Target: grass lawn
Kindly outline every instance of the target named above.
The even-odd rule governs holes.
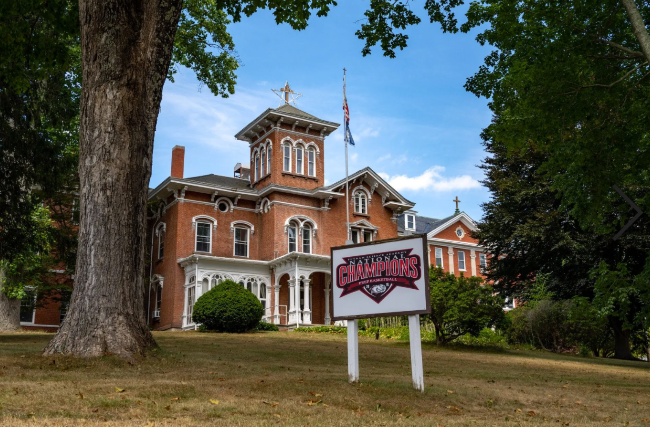
[[[134,425],[138,426],[239,425],[301,425],[355,426],[400,424],[429,426],[486,425],[549,425],[562,426],[615,425],[650,426],[650,369],[646,363],[591,359],[526,351],[485,351],[424,346],[423,353],[426,390],[423,394],[412,390],[408,343],[360,338],[360,385],[347,384],[347,356],[345,336],[338,335],[273,332],[238,335],[164,332],[154,334],[161,348],[151,357],[133,364],[111,357],[89,360],[41,356],[40,352],[52,335],[36,333],[0,334],[0,425]]]

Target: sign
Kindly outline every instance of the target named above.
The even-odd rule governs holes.
[[[427,239],[425,234],[331,248],[333,307],[333,320],[347,320],[348,356],[348,373],[350,382],[359,382],[358,319],[383,316],[408,315],[413,387],[417,390],[424,392],[424,383],[421,344],[419,315],[431,313],[429,286],[429,269]]]
[[[399,238],[332,248],[331,252],[333,287],[333,320],[344,320],[385,316],[424,314],[430,313],[430,296],[428,282],[428,274],[429,268],[426,235],[413,235]]]

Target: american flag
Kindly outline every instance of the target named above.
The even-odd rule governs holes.
[[[345,93],[345,82],[344,84],[344,91],[343,108],[345,117],[344,124],[345,141],[351,145],[353,146],[355,145],[349,126],[349,109],[346,96]]]

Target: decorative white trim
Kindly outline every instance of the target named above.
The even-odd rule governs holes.
[[[364,185],[360,185],[356,187],[355,187],[351,192],[353,199],[354,197],[354,195],[359,191],[361,191],[365,193],[367,197],[368,204],[371,202],[372,198],[370,191],[363,186]]]
[[[234,231],[234,227],[238,225],[242,225],[247,227],[251,229],[251,235],[254,234],[254,225],[246,221],[241,220],[237,220],[230,223],[230,229],[231,235]]]
[[[303,228],[305,223],[310,223],[313,231],[313,235],[315,236],[318,228],[316,222],[312,219],[307,216],[301,215],[295,215],[285,220],[284,229],[284,233],[287,234],[291,221],[296,221],[301,229]]]
[[[270,200],[266,197],[264,197],[260,203],[259,212],[263,214],[268,212],[272,206]]]
[[[155,235],[158,236],[159,236],[162,230],[163,233],[166,232],[166,223],[162,222],[158,224],[155,229]]]
[[[223,201],[227,203],[229,207],[229,211],[233,213],[234,208],[234,204],[233,203],[229,198],[221,196],[214,203],[214,209],[220,212],[225,213],[225,212],[220,211],[218,208],[219,204]]]
[[[463,212],[459,213],[461,214],[456,215],[446,222],[435,229],[427,233],[429,239],[433,238],[437,234],[454,224],[455,222],[460,221],[472,231],[477,230],[476,224],[468,215]]]
[[[213,223],[213,229],[216,230],[217,228],[217,220],[207,215],[197,215],[192,218],[192,228],[196,228],[196,224],[197,220],[204,220],[209,221]]]

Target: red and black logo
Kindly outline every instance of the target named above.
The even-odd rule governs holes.
[[[356,291],[361,291],[377,303],[381,302],[395,287],[401,287],[418,290],[414,282],[421,278],[421,260],[419,255],[411,255],[412,249],[406,249],[380,253],[342,258],[345,262],[336,267],[337,286],[343,289],[340,298]]]

